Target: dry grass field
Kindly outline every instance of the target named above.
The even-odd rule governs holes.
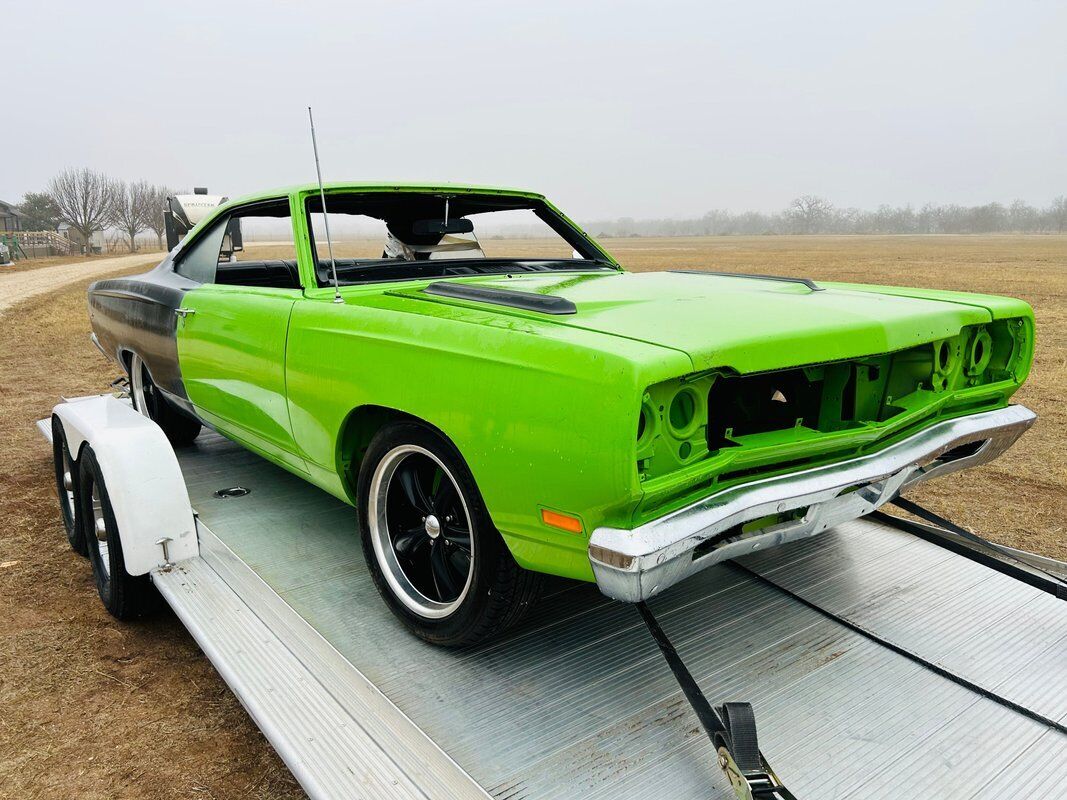
[[[83,280],[61,291],[30,299],[3,313],[0,354],[0,668],[0,798],[299,798],[299,788],[179,623],[169,615],[130,626],[110,619],[97,601],[86,562],[70,552],[61,530],[52,483],[50,453],[32,425],[61,396],[103,391],[116,372],[88,343]],[[927,286],[1017,295],[1033,304],[1038,317],[1038,354],[1031,380],[1017,398],[1039,412],[1041,420],[1015,449],[996,463],[923,489],[919,500],[998,541],[1067,560],[1067,414],[1062,397],[1067,387],[1067,237],[790,237],[608,240],[607,245],[629,269],[694,268],[801,275],[816,279]]]

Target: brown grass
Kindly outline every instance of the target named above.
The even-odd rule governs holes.
[[[115,371],[88,343],[83,283],[27,301],[3,315],[0,346],[0,680],[0,798],[201,797],[205,798],[300,797],[300,789],[178,622],[168,615],[136,625],[119,624],[107,616],[98,602],[86,562],[70,552],[62,535],[52,483],[50,453],[33,426],[60,396],[102,391]],[[1063,521],[1067,516],[1067,415],[1060,397],[1067,383],[1067,237],[1003,237],[787,237],[608,241],[608,247],[631,269],[692,267],[975,290],[1021,296],[1036,308],[1039,330],[1038,355],[1032,378],[1018,397],[1043,415],[1035,429],[998,462],[924,489],[921,499],[940,511],[1000,541],[1060,558],[1067,557]]]
[[[70,552],[59,521],[47,447],[31,423],[46,415],[58,397],[104,391],[115,369],[88,344],[84,281],[60,293],[27,301],[2,317],[4,332],[0,339],[0,557],[0,785],[0,798],[274,798],[303,796],[298,786],[182,627],[170,614],[139,624],[119,624],[107,615],[97,598],[87,562]]]

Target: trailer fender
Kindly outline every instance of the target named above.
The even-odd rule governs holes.
[[[160,567],[199,555],[195,521],[186,486],[175,454],[163,431],[156,424],[113,396],[99,396],[61,403],[52,410],[62,423],[70,452],[80,457],[86,444],[92,447],[103,475],[114,512],[127,570],[131,575],[141,575]]]

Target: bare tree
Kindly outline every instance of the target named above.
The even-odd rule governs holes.
[[[156,185],[149,188],[148,199],[145,211],[145,216],[143,221],[145,228],[156,234],[159,247],[163,249],[163,237],[165,230],[165,222],[164,211],[166,206],[167,198],[174,195],[174,191],[165,186]]]
[[[147,223],[150,214],[152,202],[152,188],[145,180],[129,183],[121,182],[116,185],[108,221],[124,233],[129,242],[129,248],[131,253],[136,251],[136,235],[150,227]]]
[[[1008,219],[1010,230],[1018,232],[1030,232],[1036,229],[1038,225],[1039,215],[1038,210],[1024,201],[1020,199],[1014,201],[1008,209]]]
[[[1061,195],[1054,199],[1048,211],[1048,215],[1051,223],[1050,227],[1054,227],[1058,233],[1063,233],[1067,227],[1067,196]]]
[[[830,202],[822,198],[812,195],[804,195],[793,200],[790,206],[788,213],[798,227],[799,232],[806,233],[812,233],[822,229],[826,222],[832,217],[834,210]]]
[[[93,233],[103,230],[109,220],[116,191],[115,183],[105,175],[86,168],[65,170],[50,181],[48,191],[58,210],[61,219],[83,237],[86,255],[91,251],[90,241]]]
[[[965,234],[1013,231],[1029,233],[1067,231],[1067,196],[1057,197],[1049,207],[1037,208],[1019,199],[1007,207],[995,202],[971,207],[954,204],[939,205],[928,203],[917,209],[909,205],[899,206],[883,205],[874,210],[835,207],[822,198],[809,195],[796,198],[788,209],[775,213],[750,211],[737,213],[718,209],[707,212],[702,217],[683,219],[623,219],[592,221],[589,226],[604,236],[751,235],[800,233],[819,234]]]

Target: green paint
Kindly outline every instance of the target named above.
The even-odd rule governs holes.
[[[577,304],[577,315],[555,316],[424,294],[425,280],[340,288],[343,303],[333,303],[333,289],[280,290],[208,285],[189,293],[182,305],[198,312],[178,326],[179,356],[189,396],[201,414],[228,435],[350,503],[362,450],[378,425],[405,413],[435,425],[457,445],[475,476],[494,521],[521,565],[588,581],[587,537],[598,525],[629,527],[730,485],[875,450],[940,419],[1004,406],[1029,373],[1033,352],[1033,314],[1025,302],[1004,298],[927,290],[830,284],[820,293],[796,284],[706,275],[616,272],[463,277],[449,280],[564,296]],[[318,187],[307,186],[232,202],[290,196],[302,283],[315,286],[303,201]],[[745,408],[783,380],[799,409],[796,419],[768,428],[766,415],[745,423]],[[327,191],[433,191],[500,193],[541,199],[532,193],[476,187],[343,184]],[[540,522],[541,507],[580,515],[584,534],[563,533]]]

